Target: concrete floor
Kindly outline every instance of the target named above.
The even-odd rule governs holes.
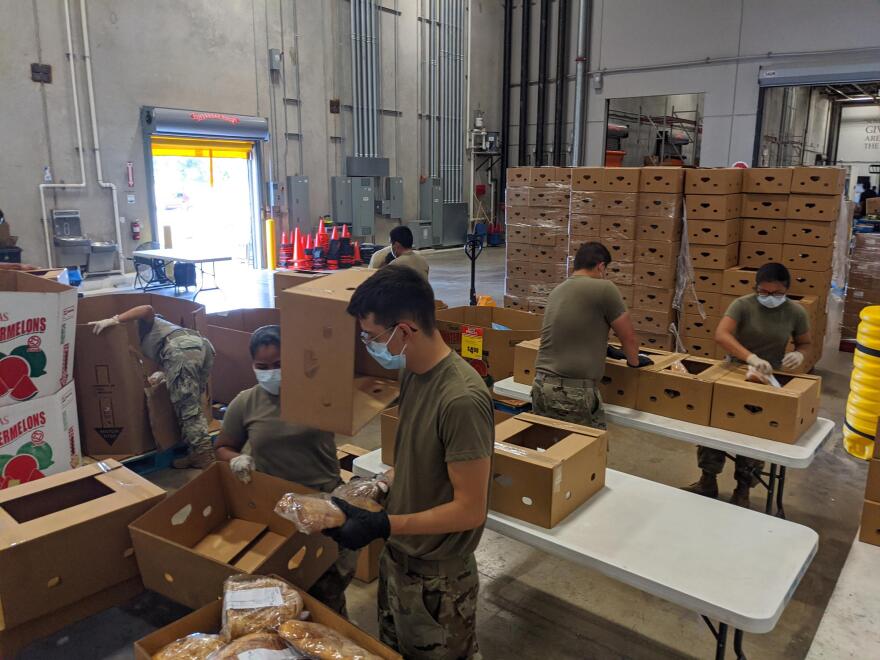
[[[699,616],[571,563],[543,553],[488,530],[477,552],[482,581],[478,619],[479,640],[485,658],[706,658],[714,655],[714,642]],[[867,466],[844,453],[838,431],[824,444],[809,470],[790,470],[786,487],[787,519],[815,529],[820,534],[819,552],[774,631],[764,635],[746,635],[744,649],[751,658],[805,658],[857,530]],[[183,614],[185,609],[147,592],[133,602],[90,618],[28,648],[22,658],[130,658],[132,641]],[[609,467],[673,486],[688,484],[697,477],[695,450],[690,445],[636,431],[611,426]],[[223,290],[199,296],[209,311],[269,304],[271,279],[265,272],[220,279]],[[838,352],[832,335],[816,373],[824,377],[821,414],[838,422],[843,418],[852,355]],[[459,249],[430,254],[431,278],[437,297],[452,306],[468,303],[469,264]],[[501,303],[504,279],[504,250],[488,248],[478,261],[477,290]],[[347,593],[351,618],[364,629],[376,634],[376,584],[353,583]],[[337,438],[371,449],[379,446],[378,422],[372,424],[354,438]],[[196,473],[168,471],[156,474],[153,481],[168,489],[179,486]],[[733,490],[732,466],[728,466],[721,480],[723,498]],[[753,508],[758,509],[762,493],[755,489]],[[730,538],[730,544],[748,543],[748,539]]]

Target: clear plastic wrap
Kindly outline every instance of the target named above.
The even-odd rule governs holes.
[[[328,627],[318,623],[297,621],[288,621],[280,626],[278,632],[281,637],[299,651],[319,660],[379,660],[379,657],[365,650],[338,632]]]
[[[222,648],[225,643],[219,635],[195,633],[174,641],[164,647],[158,652],[152,656],[152,660],[205,660],[214,652]]]
[[[344,499],[355,505],[360,506],[357,500],[368,499],[376,503],[382,502],[388,491],[388,483],[382,479],[377,478],[367,479],[354,478],[350,481],[337,487],[332,493],[332,496]]]
[[[292,660],[303,657],[302,655],[294,652],[279,635],[271,632],[257,632],[242,636],[224,647],[212,653],[206,660],[237,660],[241,657],[260,657],[258,651],[288,652],[286,656],[276,654],[273,659],[286,657]]]
[[[285,582],[274,578],[252,575],[233,575],[224,582],[224,595],[221,636],[227,641],[264,630],[274,629],[284,621],[297,618],[303,610],[303,601],[298,592]]]
[[[275,512],[279,515],[292,521],[300,532],[309,535],[319,533],[325,529],[339,527],[345,523],[346,518],[343,512],[331,501],[330,496],[326,494],[314,495],[305,495],[293,493],[287,493],[276,503]],[[381,505],[368,497],[349,495],[344,496],[334,493],[335,496],[340,497],[354,506],[374,512],[382,509]]]

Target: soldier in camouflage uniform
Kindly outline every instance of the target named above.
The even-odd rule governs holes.
[[[95,334],[99,334],[106,328],[126,322],[137,321],[142,353],[159,365],[165,374],[169,395],[176,414],[182,437],[188,448],[188,456],[173,462],[176,468],[205,468],[216,459],[208,430],[208,424],[202,408],[202,396],[206,391],[215,353],[211,343],[195,331],[178,326],[155,314],[151,305],[144,305],[133,308],[113,317],[91,323]]]

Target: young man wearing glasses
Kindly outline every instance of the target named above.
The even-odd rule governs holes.
[[[489,391],[476,371],[446,345],[435,326],[434,296],[431,287],[423,276],[411,268],[384,268],[360,285],[352,297],[347,311],[359,320],[366,349],[385,368],[400,369],[399,425],[396,438],[395,467],[384,512],[368,512],[334,498],[348,518],[342,527],[324,531],[344,547],[357,550],[377,538],[389,539],[380,562],[378,605],[381,640],[408,658],[470,658],[479,652],[475,634],[478,576],[474,552],[481,537],[487,513],[494,438],[493,404]]]
[[[777,263],[767,263],[757,271],[755,293],[740,297],[731,304],[716,329],[715,340],[725,350],[734,362],[745,363],[761,373],[768,374],[777,369],[795,370],[803,363],[805,351],[811,343],[808,318],[805,309],[800,305],[787,299],[786,295],[791,281],[790,273],[784,265]],[[723,469],[725,458],[723,451],[698,446],[698,464],[702,471],[701,479],[684,490],[715,498],[718,494],[717,476]],[[735,464],[736,488],[730,501],[742,507],[749,507],[749,491],[757,482],[755,475],[763,469],[763,462],[738,455]],[[785,353],[789,340],[794,340],[795,350]]]

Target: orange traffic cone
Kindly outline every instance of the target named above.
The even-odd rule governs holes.
[[[353,245],[354,256],[353,257],[353,265],[359,265],[362,263],[360,249],[358,242],[354,242]]]
[[[349,238],[350,236],[348,229],[348,225],[346,224],[342,224],[342,229],[341,238]]]
[[[337,226],[335,224],[332,229],[331,237],[331,241],[335,241],[339,239],[338,234]]]
[[[319,222],[318,229],[316,237],[315,247],[321,247],[326,248],[329,244],[329,239],[326,232],[323,222]]]
[[[293,240],[293,252],[292,263],[294,268],[298,269],[302,267],[303,255],[301,238],[298,225],[295,229]]]

